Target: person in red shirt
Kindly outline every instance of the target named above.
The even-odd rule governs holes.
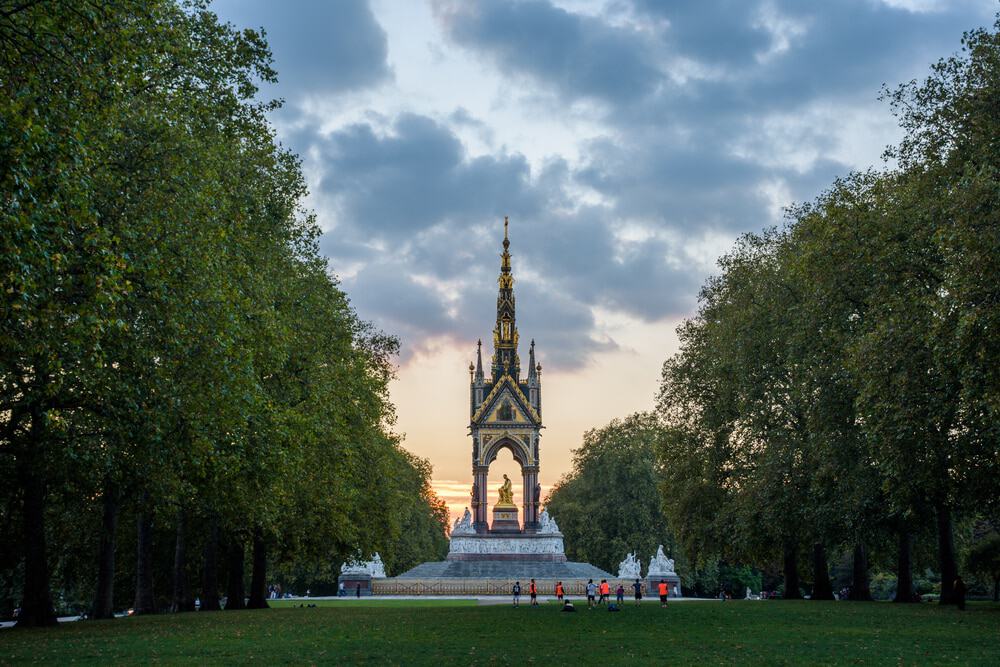
[[[537,597],[537,588],[535,580],[532,578],[529,585],[529,590],[531,606],[538,606]]]
[[[658,591],[660,598],[661,603],[661,607],[666,607],[667,603],[668,593],[668,587],[665,581],[661,580],[658,585]]]
[[[558,602],[562,602],[564,598],[564,589],[561,581],[556,583],[555,591]]]
[[[600,597],[597,604],[602,604],[608,601],[610,593],[610,587],[606,580],[602,579],[599,587]]]

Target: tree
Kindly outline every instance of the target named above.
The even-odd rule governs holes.
[[[567,556],[592,563],[615,573],[620,562],[632,551],[642,560],[654,554],[659,544],[665,545],[667,551],[676,554],[672,534],[661,508],[658,492],[661,476],[656,456],[657,446],[664,434],[654,414],[637,413],[621,420],[614,420],[604,427],[586,432],[581,446],[574,451],[572,471],[560,480],[546,499],[547,510],[558,522],[568,545]]]
[[[967,562],[968,569],[992,581],[992,597],[994,602],[1000,601],[1000,534],[994,531],[989,533],[974,544],[968,553]]]

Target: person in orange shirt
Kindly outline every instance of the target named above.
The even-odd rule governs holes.
[[[532,578],[529,585],[529,590],[531,606],[538,606],[537,597],[537,588],[535,580]]]
[[[602,604],[608,601],[609,596],[610,592],[610,587],[608,583],[605,579],[602,579],[599,587],[600,597],[597,604]]]
[[[555,591],[556,595],[559,602],[563,602],[564,596],[564,589],[561,581],[556,583]]]
[[[667,603],[668,593],[668,587],[665,581],[661,580],[658,586],[658,591],[660,598],[661,603],[661,607],[666,607]]]

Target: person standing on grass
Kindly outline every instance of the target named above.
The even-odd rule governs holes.
[[[521,592],[521,587],[519,581],[516,581],[512,589],[513,601],[513,606],[519,606],[519,600]]]
[[[642,584],[640,579],[636,579],[632,586],[634,590],[634,595],[635,603],[637,606],[641,603],[642,595]]]
[[[599,590],[600,594],[600,597],[597,604],[603,604],[608,602],[610,593],[610,587],[606,580],[602,578]]]
[[[559,602],[563,602],[564,596],[564,590],[562,582],[558,581],[556,585],[555,590],[556,595]]]
[[[586,587],[588,604],[588,609],[593,607],[595,604],[595,596],[597,588],[592,579],[590,579]]]
[[[965,610],[966,604],[966,599],[967,587],[960,575],[954,580],[953,589],[957,605],[959,610]]]
[[[623,604],[623,602],[625,591],[624,587],[620,582],[616,590],[616,600],[620,608]]]
[[[530,581],[529,586],[530,602],[531,606],[538,606],[537,597],[537,586],[535,580],[532,578]]]
[[[667,583],[663,580],[661,580],[658,585],[658,591],[661,603],[661,608],[666,607],[667,605],[668,592],[668,588]]]

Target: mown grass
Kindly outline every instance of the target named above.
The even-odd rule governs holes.
[[[637,608],[627,604],[621,614],[583,608],[574,614],[561,613],[553,602],[540,607],[474,606],[420,600],[335,604],[314,608],[280,608],[256,611],[200,613],[73,623],[45,630],[8,630],[0,632],[0,662],[61,664],[218,663],[314,664],[541,664],[929,664],[1000,665],[1000,606],[980,602],[964,612],[934,605],[898,606],[886,603],[764,602],[676,602],[664,610],[654,603]]]

